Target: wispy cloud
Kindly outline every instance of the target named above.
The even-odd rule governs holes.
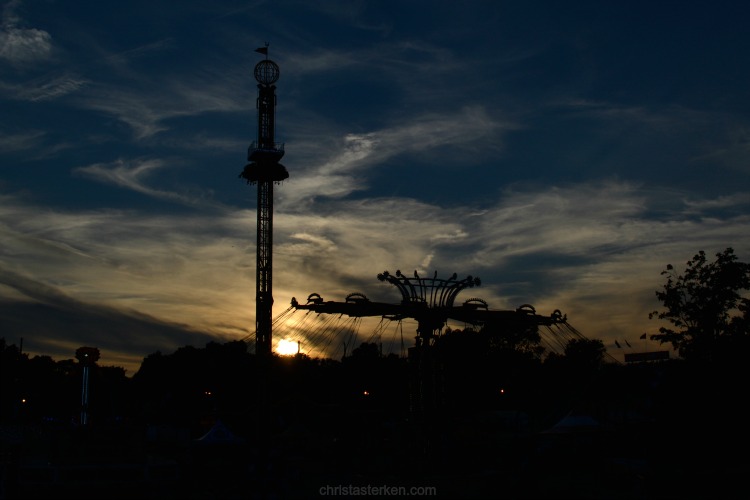
[[[6,280],[5,284],[35,300],[62,307],[70,304],[67,300],[104,305],[124,311],[138,311],[175,323],[189,323],[193,328],[216,334],[226,331],[215,324],[234,324],[235,332],[243,322],[229,319],[242,312],[245,293],[236,293],[236,289],[248,284],[235,282],[238,275],[251,274],[247,269],[246,242],[234,228],[233,219],[168,216],[147,216],[134,211],[58,212],[43,210],[6,198],[0,217],[4,245],[0,252],[0,263],[9,276],[27,276],[28,280]],[[218,296],[211,298],[211,293],[201,289],[199,282],[214,283]],[[49,289],[42,295],[33,293],[29,283],[45,284]],[[52,286],[59,297],[67,298],[53,301]],[[195,322],[194,313],[208,320]],[[228,307],[235,310],[232,314],[221,313]],[[0,295],[5,296],[8,289],[3,287]],[[205,258],[213,263],[206,266]]]
[[[49,58],[52,52],[52,37],[48,32],[39,29],[22,27],[22,19],[16,13],[22,2],[18,0],[13,0],[6,3],[3,9],[3,20],[0,29],[0,58],[13,63],[28,63]]]
[[[143,181],[148,175],[165,166],[164,162],[160,160],[138,160],[131,162],[127,162],[123,160],[119,160],[109,164],[95,164],[74,169],[73,172],[105,182],[114,184],[123,187],[129,188],[135,191],[156,196],[167,196],[168,193],[154,190],[146,186]]]
[[[55,76],[44,81],[28,82],[18,86],[15,93],[17,99],[25,100],[33,102],[50,100],[58,98],[77,91],[89,83],[89,81],[76,75],[69,75],[65,75]]]
[[[81,107],[98,111],[114,116],[129,126],[133,131],[136,140],[143,139],[168,129],[163,120],[167,118],[187,114],[185,111],[181,111],[174,108],[165,108],[165,103],[154,96],[140,95],[136,92],[116,89],[106,89],[99,86],[79,101]]]
[[[83,302],[67,296],[54,287],[0,267],[0,284],[23,294],[34,300],[20,300],[0,296],[0,318],[5,326],[4,333],[7,341],[16,342],[23,337],[28,352],[51,355],[59,359],[72,359],[77,348],[85,345],[99,347],[103,354],[102,364],[124,366],[130,375],[137,371],[144,356],[144,350],[149,353],[159,350],[171,351],[184,345],[202,345],[218,338],[208,333],[194,330],[183,324],[167,322],[133,310],[126,310],[90,302]],[[68,330],[73,325],[77,334],[70,336]],[[140,346],[133,350],[134,344]]]
[[[18,134],[0,134],[0,152],[10,152],[23,151],[38,147],[45,135],[45,132],[41,131],[29,131]]]
[[[128,161],[120,159],[114,162],[96,164],[74,168],[72,173],[104,183],[113,185],[159,199],[163,199],[192,206],[196,205],[209,206],[218,204],[211,199],[210,193],[193,193],[177,192],[173,190],[154,188],[147,183],[149,177],[158,171],[169,167],[168,163],[160,159],[147,159]]]
[[[236,113],[251,109],[255,101],[241,92],[248,90],[246,83],[238,84],[236,88],[230,88],[229,78],[212,78],[210,82],[192,77],[189,82],[179,78],[171,78],[155,82],[145,75],[140,75],[137,80],[127,84],[99,82],[95,84],[91,83],[86,94],[77,96],[76,103],[80,108],[96,110],[115,117],[132,128],[136,141],[147,138],[169,129],[168,120],[184,117],[197,116],[205,113],[216,112]]]
[[[750,126],[745,125],[740,121],[733,120],[728,117],[721,121],[730,121],[732,125],[725,129],[721,129],[725,134],[719,145],[708,151],[691,159],[695,162],[706,163],[720,166],[731,171],[743,172],[746,174],[750,173]]]
[[[257,125],[254,48],[269,39],[273,58],[281,65],[275,138],[288,144],[282,162],[292,175],[274,190],[274,311],[284,310],[292,297],[317,292],[334,301],[355,290],[379,300],[400,300],[396,289],[375,279],[383,270],[480,276],[483,285],[470,294],[487,300],[492,308],[513,308],[528,302],[545,314],[559,307],[584,334],[601,339],[622,338],[656,326],[647,321],[665,264],[681,264],[701,248],[710,254],[732,245],[742,260],[750,260],[747,174],[750,163],[745,87],[734,86],[744,75],[723,42],[747,34],[717,17],[712,46],[703,44],[698,55],[686,30],[665,34],[685,51],[662,60],[680,71],[657,71],[643,40],[623,70],[620,43],[607,33],[637,32],[638,15],[626,29],[619,18],[571,16],[547,20],[524,8],[457,9],[447,3],[428,10],[399,5],[397,18],[391,8],[364,1],[337,6],[261,1],[232,11],[221,5],[184,4],[178,17],[164,2],[93,19],[91,9],[73,4],[13,1],[4,3],[0,52],[0,95],[13,118],[1,126],[0,258],[2,327],[17,334],[34,332],[36,344],[68,354],[81,344],[100,341],[136,359],[157,348],[243,337],[254,328],[255,230],[254,189],[237,178]],[[686,64],[696,55],[706,66]],[[118,321],[137,332],[130,338]],[[153,344],[139,331],[154,332]]]
[[[285,71],[297,77],[303,77],[308,74],[315,73],[313,74],[323,73],[329,70],[339,71],[360,63],[355,54],[333,50],[325,50],[319,49],[313,52],[292,54],[285,59]]]
[[[684,203],[689,212],[700,213],[704,211],[715,209],[727,209],[731,210],[738,209],[747,212],[750,205],[750,193],[746,192],[740,192],[731,194],[712,199],[685,199]]]
[[[330,153],[302,172],[297,172],[282,195],[291,204],[309,202],[312,197],[343,197],[357,190],[366,189],[370,174],[366,170],[374,165],[386,163],[402,155],[422,154],[422,161],[430,155],[440,155],[441,160],[446,163],[464,157],[469,150],[474,158],[501,151],[503,142],[503,133],[516,127],[510,123],[504,123],[491,116],[482,107],[468,107],[454,113],[422,115],[402,120],[389,127],[367,133],[348,133],[332,146]],[[320,135],[323,142],[330,131],[322,130]],[[486,143],[491,143],[492,147],[486,147]]]
[[[133,61],[145,57],[155,54],[159,54],[175,48],[176,44],[172,37],[167,37],[130,48],[114,53],[110,53],[102,57],[103,62],[111,66],[121,74],[123,73],[136,74],[128,69]]]
[[[497,204],[480,211],[465,205],[442,207],[406,198],[328,201],[307,211],[288,210],[281,204],[275,217],[274,282],[277,312],[287,308],[290,299],[318,291],[329,300],[342,300],[345,295],[356,290],[378,300],[399,300],[395,291],[374,279],[382,270],[471,274],[482,277],[483,285],[471,295],[484,298],[496,309],[517,307],[532,302],[542,314],[561,308],[575,327],[593,338],[632,338],[634,328],[652,328],[646,313],[655,307],[653,291],[660,285],[659,273],[668,262],[678,264],[702,248],[711,254],[719,241],[734,247],[743,260],[750,258],[750,217],[742,215],[706,218],[696,217],[694,205],[664,221],[647,218],[651,197],[636,185],[612,182],[574,185],[523,192],[506,191]],[[125,316],[138,312],[165,324],[185,324],[184,330],[198,331],[224,339],[242,338],[253,330],[252,289],[255,269],[254,212],[246,210],[229,210],[189,216],[148,214],[135,211],[53,212],[6,196],[0,212],[3,246],[0,255],[5,287],[0,288],[0,297],[18,302],[20,296],[67,312],[69,320],[84,308],[104,306]],[[87,172],[131,189],[150,191],[141,183],[158,164],[145,163],[132,166],[96,166]],[[204,339],[173,330],[174,337],[160,337],[163,345],[179,345]],[[135,337],[127,352],[147,354],[158,342]],[[70,331],[71,343],[94,340]],[[742,199],[717,200],[723,207]],[[51,326],[38,335],[39,341],[51,331]]]

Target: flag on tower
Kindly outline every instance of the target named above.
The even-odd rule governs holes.
[[[268,55],[268,47],[262,47],[255,49],[255,51],[265,55]]]
[[[641,339],[645,339],[647,338],[647,334],[645,333],[641,335],[640,338]]]

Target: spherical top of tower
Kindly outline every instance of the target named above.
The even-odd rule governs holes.
[[[280,72],[278,65],[274,62],[268,59],[266,59],[257,63],[254,70],[255,79],[261,84],[266,85],[270,85],[274,83],[278,80]]]

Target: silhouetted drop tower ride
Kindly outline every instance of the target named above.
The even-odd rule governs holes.
[[[248,150],[248,163],[240,175],[249,184],[257,184],[257,254],[256,277],[256,356],[272,356],[272,308],[273,304],[272,287],[273,198],[273,185],[289,177],[287,170],[279,162],[284,154],[284,144],[275,142],[274,134],[276,97],[274,84],[278,80],[280,72],[277,64],[268,58],[268,45],[255,50],[265,55],[265,59],[256,64],[254,71],[255,78],[258,83],[258,97],[256,103],[258,114],[257,140],[251,144]]]
[[[266,46],[255,50],[267,56],[263,60],[257,63],[254,69],[254,75],[258,85],[258,94],[256,105],[258,111],[257,140],[248,147],[248,163],[239,176],[246,180],[248,184],[257,184],[257,222],[256,303],[256,340],[255,351],[258,370],[256,384],[258,390],[256,431],[259,444],[259,468],[261,473],[267,472],[269,465],[269,429],[272,421],[270,411],[270,368],[272,356],[272,310],[273,306],[272,283],[273,185],[289,177],[287,170],[279,161],[284,153],[284,144],[275,142],[274,136],[276,99],[274,86],[280,75],[279,66],[268,58],[268,43]],[[262,497],[266,497],[265,485],[261,485]]]

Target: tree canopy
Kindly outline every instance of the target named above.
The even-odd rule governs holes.
[[[671,344],[684,359],[708,361],[715,360],[746,345],[750,336],[749,330],[750,320],[750,300],[740,292],[750,290],[750,264],[740,262],[730,246],[716,256],[716,261],[708,261],[705,251],[700,251],[688,262],[684,274],[678,275],[670,263],[661,274],[668,279],[661,289],[656,291],[657,298],[663,304],[664,310],[651,312],[648,317],[667,320],[672,327],[661,326],[658,334],[651,335],[651,339]]]

